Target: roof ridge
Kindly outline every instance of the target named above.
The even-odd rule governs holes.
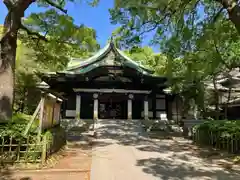
[[[110,47],[110,43],[109,42],[106,46],[98,51],[92,56],[88,58],[83,61],[79,62],[80,64],[70,67],[69,66],[66,70],[68,71],[73,70],[78,68],[92,63],[98,60],[99,57],[105,54],[109,50],[111,46]]]
[[[90,65],[94,63],[100,59],[108,53],[109,53],[110,50],[112,50],[120,56],[123,57],[124,60],[127,61],[135,66],[139,67],[143,73],[148,73],[153,74],[154,72],[154,71],[133,60],[122,51],[116,47],[113,41],[109,41],[105,47],[101,49],[92,56],[83,61],[81,61],[77,64],[73,66],[68,67],[67,66],[66,71],[70,71],[83,67]]]

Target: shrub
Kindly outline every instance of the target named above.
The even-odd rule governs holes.
[[[240,147],[240,121],[219,120],[212,120],[210,121],[206,121],[201,124],[196,125],[193,129],[194,136],[194,140],[199,143],[204,144],[213,145],[214,147],[218,147],[218,148],[231,150],[233,152],[238,152]]]
[[[64,129],[60,127],[56,127],[48,130],[42,133],[42,137],[46,136],[47,142],[43,142],[39,144],[38,139],[38,121],[36,119],[29,130],[27,137],[23,136],[23,132],[24,132],[30,120],[31,120],[31,116],[24,114],[20,114],[18,113],[13,116],[12,120],[4,124],[0,124],[0,144],[2,145],[15,144],[11,148],[11,153],[8,146],[1,146],[2,150],[7,153],[7,158],[12,161],[16,160],[17,156],[23,157],[27,161],[35,161],[41,157],[42,149],[42,143],[47,143],[47,148],[48,154],[55,152],[61,148],[65,143],[66,138]],[[20,147],[20,151],[25,153],[16,154],[20,152],[19,151],[18,147]],[[12,157],[13,153],[15,157]]]

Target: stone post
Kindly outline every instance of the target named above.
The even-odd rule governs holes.
[[[96,93],[93,94],[94,101],[93,114],[94,121],[95,120],[99,119],[98,118],[98,94]]]
[[[148,120],[149,116],[148,118],[149,108],[148,98],[146,95],[144,102],[144,119],[147,120]]]
[[[81,95],[77,94],[76,97],[76,119],[80,120],[81,106]]]
[[[133,95],[131,94],[129,94],[128,99],[128,107],[127,105],[128,109],[128,119],[131,120],[132,118],[132,103]]]

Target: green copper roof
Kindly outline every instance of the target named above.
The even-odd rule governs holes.
[[[128,57],[120,50],[115,47],[114,43],[110,42],[106,46],[91,57],[85,60],[72,58],[66,70],[67,72],[84,73],[88,72],[92,70],[97,67],[104,66],[112,66],[116,65],[121,66],[126,66],[134,69],[144,74],[152,74],[154,73],[150,70],[137,63],[133,60]]]

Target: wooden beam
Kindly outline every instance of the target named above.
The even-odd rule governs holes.
[[[44,106],[45,96],[42,96],[41,99],[40,114],[39,120],[38,135],[38,142],[42,141],[41,140],[42,129],[43,123],[43,117],[44,119],[43,115],[44,111]]]
[[[77,88],[72,89],[75,91],[73,92],[96,92],[101,93],[99,92],[106,93],[126,93],[141,94],[150,94],[151,92],[151,90],[147,91],[148,90],[135,90],[119,89],[89,89]]]
[[[42,99],[41,99],[32,117],[30,122],[28,124],[25,130],[23,135],[26,136],[34,121],[40,109],[43,102]]]

